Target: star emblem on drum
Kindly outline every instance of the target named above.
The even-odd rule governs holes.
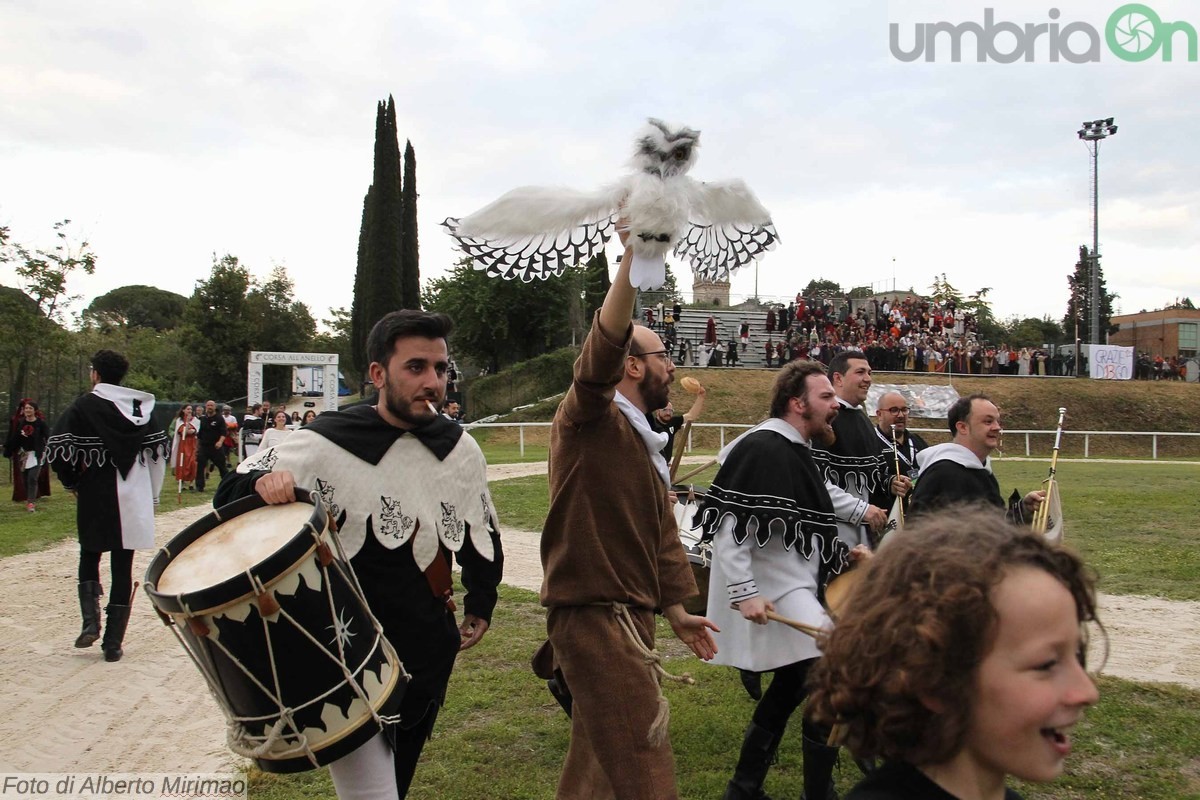
[[[457,518],[456,509],[454,505],[444,502],[440,502],[442,510],[441,531],[442,539],[457,543],[461,542],[463,534],[463,523]]]
[[[406,540],[414,528],[414,518],[403,514],[399,502],[390,497],[381,496],[380,529],[380,535],[391,537],[399,541]]]
[[[352,637],[356,635],[351,629],[351,621],[345,618],[345,610],[344,608],[339,611],[338,617],[327,629],[334,631],[334,637],[330,644],[340,644],[341,649],[350,647]]]
[[[339,518],[341,511],[334,499],[335,487],[330,483],[319,478],[316,479],[318,493],[327,510],[329,516],[335,519]]]

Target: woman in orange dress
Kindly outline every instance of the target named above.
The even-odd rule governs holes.
[[[198,422],[194,419],[191,405],[187,404],[181,408],[175,422],[175,427],[172,454],[173,473],[181,491],[185,482],[189,490],[193,489],[192,482],[196,479],[197,459],[197,434],[199,430]]]

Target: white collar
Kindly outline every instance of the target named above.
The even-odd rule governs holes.
[[[653,431],[645,415],[623,395],[619,391],[615,391],[614,400],[618,408],[626,417],[641,438],[660,477],[668,488],[670,487],[670,473],[666,460],[661,451],[666,445],[669,438],[667,433]]]
[[[763,430],[772,431],[786,438],[794,443],[810,447],[810,442],[804,438],[794,426],[779,418],[769,418],[741,434],[721,450],[717,457],[718,463],[723,464],[732,451],[744,438],[753,433]]]

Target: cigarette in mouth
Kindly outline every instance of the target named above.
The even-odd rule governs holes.
[[[431,401],[426,400],[426,404],[432,414],[436,415],[438,413],[437,410]]]

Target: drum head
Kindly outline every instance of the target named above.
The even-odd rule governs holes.
[[[862,578],[863,570],[858,567],[852,567],[850,570],[840,575],[827,585],[825,592],[826,606],[831,617],[836,620],[848,601],[854,588]]]
[[[163,614],[203,615],[249,595],[255,595],[290,571],[299,560],[316,547],[318,539],[326,531],[327,519],[323,505],[318,501],[315,506],[309,493],[297,488],[297,503],[268,506],[257,494],[243,497],[204,516],[180,532],[155,554],[145,574],[145,589],[156,608]]]
[[[268,558],[296,535],[311,518],[314,507],[304,502],[261,507],[230,519],[204,534],[185,548],[165,568],[155,587],[159,592],[173,595],[186,594],[212,587],[237,576]]]

